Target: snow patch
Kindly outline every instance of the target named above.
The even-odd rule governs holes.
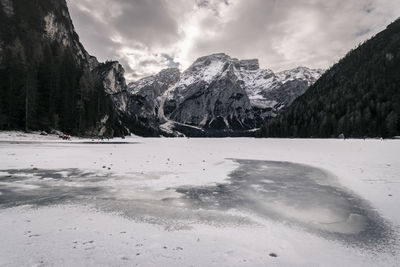
[[[204,65],[204,61],[200,60],[197,61],[183,73],[179,81],[171,87],[165,92],[169,100],[175,97],[182,97],[182,96],[189,85],[195,84],[201,82],[208,84],[215,80],[218,76],[222,74],[223,67],[227,62],[219,58],[213,58],[211,57],[208,65]]]
[[[307,81],[309,86],[310,86],[317,81],[324,72],[324,71],[320,69],[312,70],[306,67],[300,67],[293,69],[284,71],[277,73],[277,76],[283,84],[294,80],[300,80]]]
[[[45,25],[45,31],[47,34],[51,39],[55,39],[56,34],[58,30],[58,26],[55,20],[55,16],[53,13],[49,13],[44,17]]]
[[[201,74],[201,80],[206,81],[204,82],[210,83],[214,78],[216,76],[222,72],[222,69],[225,63],[226,62],[218,61],[212,61],[210,65],[207,66]]]

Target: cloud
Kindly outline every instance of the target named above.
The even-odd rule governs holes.
[[[83,43],[90,53],[102,60],[113,59],[119,60],[124,66],[129,80],[140,78],[157,72],[166,67],[180,67],[184,70],[198,57],[213,53],[222,52],[238,58],[258,58],[262,67],[269,68],[277,71],[302,65],[314,68],[327,68],[345,55],[347,51],[382,30],[400,14],[400,1],[386,0],[268,0],[91,0],[72,0],[68,2],[75,26]]]
[[[171,56],[167,54],[161,54],[161,56],[165,58],[165,59],[168,63],[168,68],[178,68],[180,67],[180,63],[174,61],[176,60]]]

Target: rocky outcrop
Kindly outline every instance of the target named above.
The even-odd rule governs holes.
[[[171,68],[163,70],[154,76],[150,76],[129,84],[128,90],[130,97],[131,107],[136,109],[134,113],[138,116],[143,118],[147,118],[154,117],[154,119],[158,119],[158,113],[160,101],[159,102],[159,97],[163,95],[165,91],[169,89],[171,85],[175,84],[180,78],[180,73],[179,69],[175,68]]]
[[[128,134],[132,133],[144,136],[160,136],[158,116],[156,116],[157,110],[157,106],[156,99],[158,95],[164,92],[168,85],[163,85],[162,81],[165,79],[168,81],[168,77],[162,72],[157,75],[149,77],[131,84],[128,87],[124,77],[125,69],[116,61],[100,64],[95,70],[103,84],[106,93],[111,100],[118,119],[118,124],[120,132],[124,134]]]
[[[110,62],[103,63],[97,66],[96,72],[100,75],[104,85],[105,91],[107,94],[111,95],[122,92],[122,91],[126,91],[127,87],[126,82],[124,76],[125,71],[121,64],[120,65],[118,61],[108,61]]]

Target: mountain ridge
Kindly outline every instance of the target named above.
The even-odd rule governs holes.
[[[351,51],[335,65],[325,72],[317,82],[303,95],[297,99],[293,103],[287,110],[264,126],[259,135],[265,137],[334,137],[341,136],[361,138],[366,137],[391,137],[400,135],[400,19],[397,19],[384,30]]]
[[[147,112],[147,119],[159,124],[161,132],[174,135],[191,135],[200,136],[215,135],[219,136],[241,134],[247,135],[269,118],[274,116],[288,105],[297,97],[303,93],[323,72],[322,70],[313,70],[305,67],[301,67],[277,73],[267,69],[260,69],[258,59],[239,60],[222,53],[218,53],[198,58],[194,63],[181,73],[176,69],[166,69],[155,75],[143,78],[129,84],[128,92],[133,96],[151,95],[148,106],[153,109],[144,108]],[[188,128],[181,133],[172,129],[177,128]],[[199,108],[194,110],[190,108],[201,102]],[[162,79],[163,74],[170,78],[167,82]],[[164,89],[160,90],[160,86]]]
[[[50,130],[57,129],[71,134],[82,135],[125,135],[131,133],[146,136],[231,136],[250,135],[266,121],[274,117],[288,106],[312,84],[322,74],[322,70],[313,70],[303,67],[276,73],[267,69],[260,69],[257,59],[240,60],[221,53],[200,57],[186,70],[181,72],[177,69],[167,69],[149,77],[127,84],[124,75],[125,71],[122,65],[117,61],[100,62],[86,51],[76,32],[65,0],[24,1],[20,0],[1,0],[0,13],[1,36],[0,49],[0,73],[9,79],[3,79],[0,83],[0,129]]]

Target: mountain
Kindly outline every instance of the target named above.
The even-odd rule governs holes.
[[[299,96],[303,94],[322,74],[322,70],[313,70],[303,67],[276,73],[266,69],[260,69],[258,60],[239,60],[224,54],[215,54],[199,58],[186,70],[182,73],[177,69],[166,69],[157,74],[134,82],[127,85],[124,77],[124,68],[116,61],[101,63],[87,52],[81,43],[73,25],[65,0],[43,0],[39,1],[11,0],[0,0],[0,104],[0,130],[12,130],[17,129],[50,131],[56,129],[70,134],[90,136],[97,135],[118,136],[133,133],[144,136],[238,136],[251,135],[267,121],[283,111]]]
[[[330,69],[303,95],[294,101],[291,106],[287,109],[281,115],[267,123],[260,132],[260,136],[281,137],[336,137],[342,134],[347,137],[391,137],[400,135],[400,18],[377,35],[350,52],[341,60]]]
[[[296,98],[307,90],[322,74],[323,70],[313,70],[303,67],[277,73],[264,69],[260,69],[258,60],[239,60],[220,53],[199,58],[186,70],[181,74],[178,69],[167,69],[154,76],[147,77],[128,85],[128,104],[125,112],[136,115],[138,120],[148,122],[154,130],[159,133],[169,135],[210,136],[249,135],[256,129],[262,126],[266,120],[275,116]]]
[[[126,132],[119,122],[114,110],[114,104],[110,96],[111,91],[102,72],[109,64],[99,63],[96,58],[88,54],[80,42],[73,25],[65,0],[46,0],[36,1],[14,0],[0,0],[0,7],[0,82],[0,129],[52,130],[57,129],[69,133],[79,135],[120,135]],[[107,78],[114,80],[113,75],[119,76],[117,72],[112,72]]]

